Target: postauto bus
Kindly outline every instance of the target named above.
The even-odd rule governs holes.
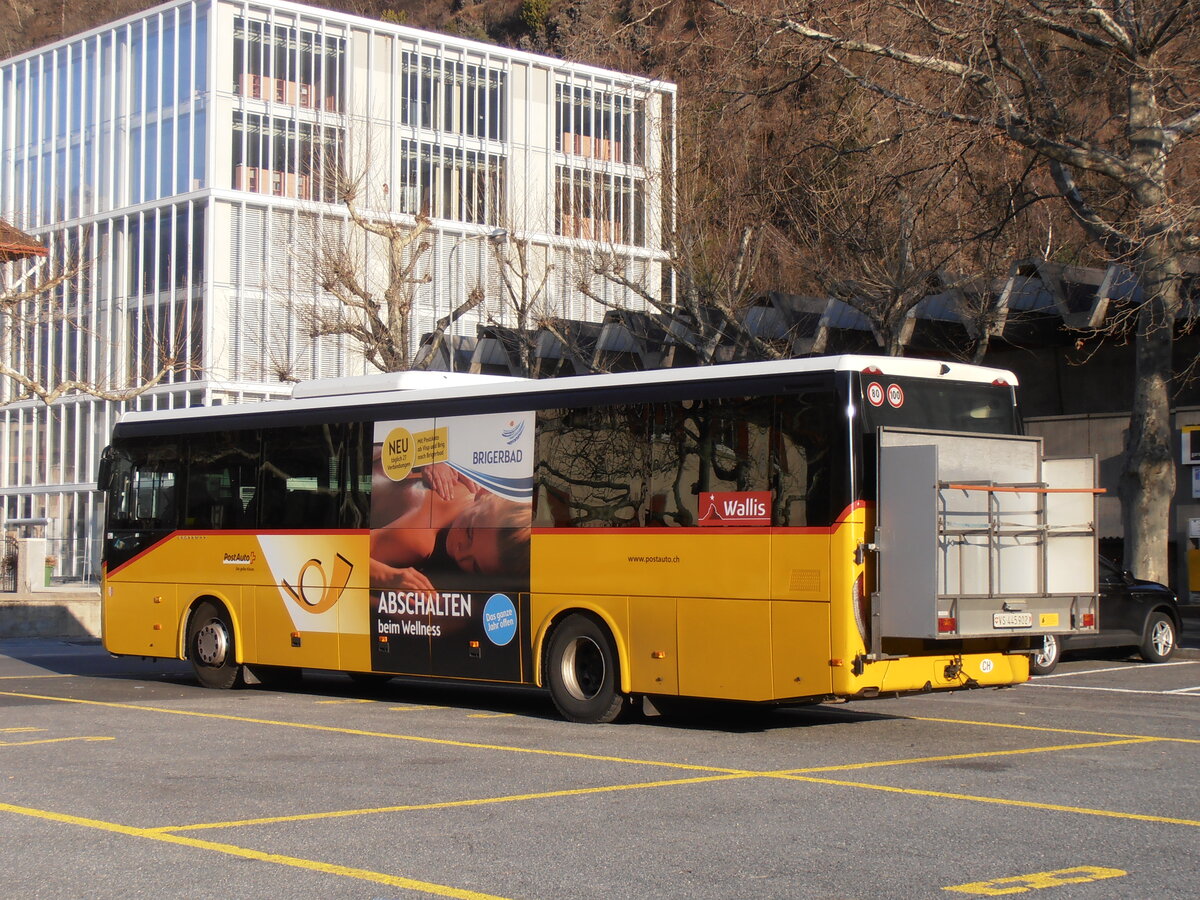
[[[1010,684],[1028,679],[1028,656],[1046,633],[1071,634],[1096,629],[1094,460],[1045,460],[1039,440],[1021,435],[1012,373],[959,364],[907,359],[844,356],[541,380],[410,372],[297,384],[292,399],[248,405],[128,413],[118,422],[101,464],[100,485],[107,495],[103,569],[103,642],[112,654],[189,659],[201,684],[222,689],[308,669],[337,670],[365,680],[403,676],[543,686],[565,718],[609,722],[638,702],[651,711],[662,698],[693,697],[780,704]]]

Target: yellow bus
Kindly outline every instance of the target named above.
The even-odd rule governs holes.
[[[1096,630],[1095,461],[1045,459],[1039,439],[1022,436],[1011,372],[908,358],[838,357],[538,380],[409,372],[304,383],[284,402],[125,414],[115,428],[98,476],[107,500],[103,560],[103,643],[112,654],[189,659],[202,685],[225,688],[303,669],[339,670],[364,679],[406,676],[542,686],[569,720],[607,723],[638,702],[651,713],[661,698],[694,697],[781,704],[1015,683],[1028,679],[1028,656],[1045,634]]]

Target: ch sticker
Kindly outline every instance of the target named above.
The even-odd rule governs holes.
[[[340,598],[346,587],[354,565],[339,553],[334,560],[332,577],[328,576],[321,561],[314,558],[310,559],[302,566],[296,579],[297,587],[292,587],[286,580],[281,584],[291,598],[303,609],[314,614],[322,613],[333,607]]]

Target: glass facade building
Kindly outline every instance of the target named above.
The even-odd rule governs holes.
[[[47,243],[46,271],[72,271],[47,301],[54,314],[30,310],[0,341],[2,363],[45,383],[74,379],[117,387],[154,380],[149,390],[124,402],[70,392],[49,406],[23,398],[15,382],[0,383],[0,502],[5,520],[41,518],[66,578],[94,578],[99,528],[94,480],[99,453],[121,411],[254,401],[288,395],[291,380],[368,372],[361,346],[344,335],[311,336],[311,310],[338,302],[324,290],[313,259],[333,246],[358,248],[365,280],[378,282],[386,253],[352,225],[341,199],[345,183],[358,184],[357,205],[369,220],[397,223],[431,218],[413,273],[412,342],[472,294],[484,297],[453,329],[472,336],[480,324],[513,322],[504,294],[500,237],[522,243],[522,261],[545,300],[538,314],[599,321],[609,304],[639,308],[639,299],[607,278],[580,292],[580,269],[597,250],[630,281],[659,291],[664,281],[664,218],[669,211],[676,92],[669,84],[291,3],[203,0],[167,4],[0,63],[0,216]]]

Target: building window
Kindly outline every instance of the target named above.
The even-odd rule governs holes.
[[[556,84],[556,150],[563,154],[625,164],[644,165],[646,117],[644,100],[623,95],[569,84]]]
[[[411,214],[424,213],[432,217],[499,226],[504,221],[505,159],[499,155],[406,140],[402,145],[400,211]]]
[[[559,166],[556,171],[556,233],[562,236],[600,242],[646,246],[646,208],[644,183],[640,180]]]
[[[332,127],[248,113],[235,112],[233,118],[232,186],[236,190],[290,197],[306,200],[319,199],[332,202],[335,198],[342,150],[341,130]]]
[[[402,55],[401,88],[401,123],[414,127],[500,141],[506,140],[506,73],[497,69],[405,51]]]
[[[342,96],[344,81],[345,39],[238,17],[235,21],[235,34],[233,72],[235,93],[244,97],[330,112],[340,112],[343,108]]]

